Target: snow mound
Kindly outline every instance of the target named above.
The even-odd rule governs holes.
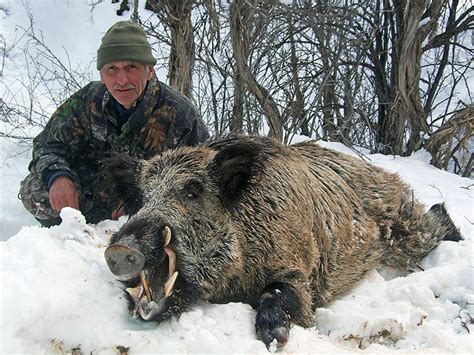
[[[0,244],[2,296],[0,353],[61,353],[79,350],[85,353],[113,353],[127,348],[132,353],[152,352],[157,353],[180,352],[219,353],[233,351],[259,353],[267,353],[266,347],[255,337],[254,323],[255,312],[249,305],[238,303],[216,305],[202,302],[176,320],[157,326],[130,319],[120,285],[109,271],[102,254],[112,235],[125,221],[104,221],[97,225],[87,225],[81,213],[66,207],[61,214],[63,224],[48,229],[37,227],[25,227],[7,241]],[[381,272],[374,270],[348,294],[324,308],[318,309],[316,326],[308,329],[295,326],[291,329],[289,342],[283,351],[291,352],[349,352],[367,348],[371,352],[421,349],[434,349],[447,352],[473,352],[472,320],[474,293],[472,278],[474,241],[467,240],[459,243],[444,242],[419,265],[425,270],[385,280]]]

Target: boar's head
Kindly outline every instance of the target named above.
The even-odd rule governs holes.
[[[242,235],[246,233],[234,222],[233,211],[239,206],[239,201],[256,181],[263,168],[263,160],[260,149],[249,142],[241,144],[240,140],[227,139],[225,146],[217,142],[202,147],[182,147],[146,161],[135,161],[126,156],[118,155],[113,156],[105,162],[106,176],[116,195],[120,197],[130,218],[112,238],[110,245],[105,252],[105,257],[111,271],[128,286],[137,288],[127,293],[132,312],[145,320],[162,321],[180,313],[199,299],[219,302],[231,299],[232,280],[243,271],[241,248]]]

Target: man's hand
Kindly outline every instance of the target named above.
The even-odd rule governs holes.
[[[51,207],[55,210],[59,212],[62,208],[66,207],[70,207],[79,210],[78,194],[74,184],[72,180],[65,176],[61,176],[56,178],[50,188],[49,192],[49,196]]]

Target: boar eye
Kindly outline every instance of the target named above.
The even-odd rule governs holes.
[[[187,199],[194,199],[198,198],[200,194],[204,191],[204,187],[201,181],[194,179],[190,180],[185,184],[183,189],[184,195]]]

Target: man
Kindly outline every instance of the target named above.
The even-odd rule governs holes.
[[[33,157],[29,167],[30,173],[21,184],[20,196],[24,205],[44,227],[61,223],[59,212],[64,206],[79,209],[91,224],[107,218],[117,219],[123,213],[118,205],[113,206],[101,179],[101,161],[111,151],[125,152],[136,158],[148,158],[165,150],[182,145],[195,145],[209,137],[205,126],[189,100],[157,79],[153,67],[156,62],[145,33],[138,25],[128,21],[122,21],[115,24],[107,31],[97,52],[97,68],[100,72],[101,81],[90,83],[69,98],[57,109],[44,129],[33,141]]]

